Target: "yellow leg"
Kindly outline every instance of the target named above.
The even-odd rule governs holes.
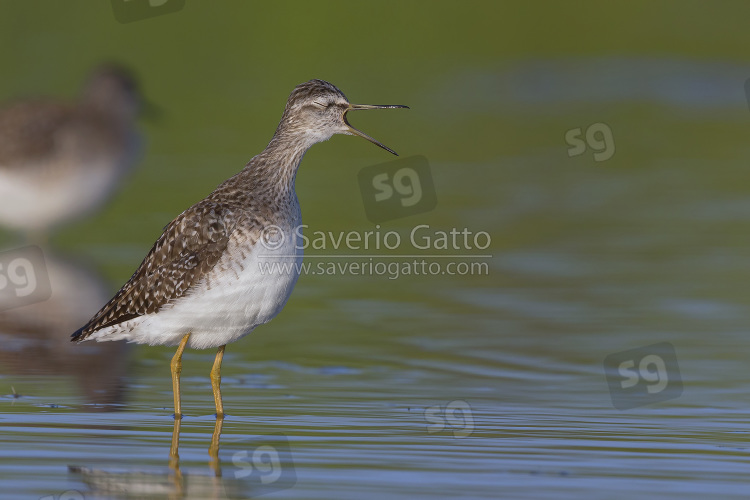
[[[218,348],[216,356],[210,375],[217,414],[217,418],[224,418],[224,413],[222,399],[220,390],[221,376],[221,365],[226,344]]]
[[[183,337],[171,362],[171,368],[173,387],[175,414],[175,419],[180,419],[182,415],[181,409],[180,392],[180,375],[182,367],[182,356],[190,335],[189,333]]]

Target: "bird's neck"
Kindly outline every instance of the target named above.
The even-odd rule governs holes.
[[[262,193],[279,197],[293,196],[296,176],[298,168],[306,152],[314,143],[303,135],[290,133],[280,128],[264,150],[250,161],[240,174],[247,183],[247,187],[256,193]]]

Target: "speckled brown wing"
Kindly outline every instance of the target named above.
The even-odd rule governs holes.
[[[55,139],[55,134],[62,124],[68,121],[72,111],[68,106],[50,101],[39,100],[18,102],[0,110],[0,164],[7,168],[20,166],[31,161],[44,159],[53,154],[57,147]]]
[[[183,296],[208,275],[222,256],[239,221],[241,210],[232,206],[206,199],[189,208],[168,225],[147,256],[130,279],[110,301],[83,327],[72,334],[72,341],[82,341],[97,330],[122,323],[137,317],[156,312],[170,302]]]

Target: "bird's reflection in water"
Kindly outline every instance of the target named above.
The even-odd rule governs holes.
[[[84,322],[108,299],[110,291],[98,274],[87,266],[56,255],[51,249],[45,248],[42,252],[44,263],[44,272],[49,276],[51,295],[44,300],[19,307],[7,309],[0,303],[0,366],[8,384],[17,386],[25,383],[24,378],[29,375],[50,376],[56,381],[60,375],[71,377],[82,394],[89,411],[110,411],[121,408],[125,397],[125,378],[128,368],[128,359],[131,346],[123,343],[105,343],[88,346],[78,346],[70,342],[70,334]],[[50,389],[41,386],[35,387],[27,384],[21,394],[32,396],[43,394]],[[47,400],[53,405],[59,402],[54,400]]]
[[[216,477],[221,477],[221,470],[219,456],[218,457],[220,437],[223,425],[224,416],[217,418],[214,431],[212,436],[211,445],[209,449],[209,454],[210,460],[209,464]]]
[[[223,493],[224,489],[223,486],[220,461],[219,456],[220,437],[223,426],[224,418],[219,416],[216,421],[214,430],[208,452],[209,458],[209,467],[213,474],[207,478],[203,477],[205,483],[209,483],[215,488],[214,491]],[[186,493],[185,487],[186,483],[185,479],[180,468],[179,459],[179,439],[181,419],[175,419],[170,450],[169,461],[170,472],[175,485],[175,493],[180,494]],[[192,493],[197,493],[194,485]],[[191,486],[196,482],[191,481]]]
[[[182,419],[175,419],[167,469],[154,472],[146,471],[125,471],[107,470],[73,466],[69,467],[70,472],[78,476],[90,489],[89,493],[95,496],[114,495],[129,498],[142,498],[159,497],[173,499],[241,499],[250,498],[248,484],[240,479],[222,476],[219,454],[220,440],[224,419],[217,418],[208,451],[209,473],[183,473],[180,466],[179,451],[179,441]]]

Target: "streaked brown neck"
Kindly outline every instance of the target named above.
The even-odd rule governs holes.
[[[260,212],[276,213],[280,214],[296,203],[296,195],[294,189],[297,170],[307,149],[312,145],[303,133],[295,132],[281,122],[268,146],[259,154],[251,159],[242,171],[223,183],[212,193],[211,197],[224,200],[230,200],[248,209],[253,209]]]
[[[307,150],[314,144],[302,131],[288,125],[283,118],[273,137],[263,152],[253,158],[247,165],[242,173],[246,173],[253,181],[253,189],[257,192],[275,192],[281,195],[293,193],[295,180],[298,168]]]

